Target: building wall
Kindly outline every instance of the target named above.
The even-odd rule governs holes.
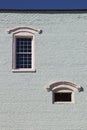
[[[87,93],[86,95],[87,89],[87,12],[80,13],[80,12],[75,13],[73,12],[43,12],[22,12],[0,12],[0,130],[86,130],[87,126]],[[36,34],[35,41],[35,61],[36,73],[12,73],[12,34],[8,34],[8,30],[12,29],[16,27],[21,27],[19,26],[24,26],[38,28],[43,30],[43,34]],[[79,93],[75,93],[75,104],[52,104],[52,93],[46,91],[46,86],[50,83],[56,81],[64,81],[70,81],[79,85],[80,85],[84,88],[84,92]]]

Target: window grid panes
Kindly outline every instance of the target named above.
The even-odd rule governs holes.
[[[32,68],[32,38],[16,38],[16,68]]]

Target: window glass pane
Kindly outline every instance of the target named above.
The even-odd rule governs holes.
[[[16,54],[16,68],[31,68],[32,66],[31,59],[32,55],[30,54]]]
[[[32,39],[30,38],[16,38],[16,68],[32,68]]]
[[[31,38],[16,38],[16,52],[31,52],[32,46],[31,48],[32,44],[31,46],[32,40]]]
[[[71,102],[71,93],[54,93],[54,102]]]

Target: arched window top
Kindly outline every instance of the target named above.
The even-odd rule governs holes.
[[[10,33],[14,33],[25,32],[33,33],[33,34],[37,32],[37,33],[41,34],[42,32],[42,30],[41,29],[37,29],[30,27],[17,27],[15,28],[14,28],[8,31],[9,35]]]
[[[50,91],[57,92],[70,91],[71,92],[76,91],[80,91],[78,92],[83,91],[83,88],[80,86],[71,82],[65,81],[61,81],[59,82],[54,82],[48,85],[46,88],[48,92]]]

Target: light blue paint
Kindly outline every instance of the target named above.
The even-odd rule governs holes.
[[[18,12],[10,13],[6,12],[0,13],[0,130],[72,130],[87,130],[87,93],[86,95],[87,88],[87,12],[79,13],[63,13],[65,12],[60,13],[55,11],[54,13],[49,13],[51,12],[45,13],[46,12],[40,13],[36,12],[30,13],[32,12],[22,13]],[[20,26],[35,27],[43,30],[43,34],[36,34],[35,45],[35,59],[36,73],[12,73],[12,34],[7,33],[8,30]],[[84,92],[75,94],[75,104],[61,104],[63,105],[56,104],[52,104],[52,92],[48,93],[45,88],[49,83],[56,81],[60,81],[63,80],[70,81],[82,86],[84,88]]]

